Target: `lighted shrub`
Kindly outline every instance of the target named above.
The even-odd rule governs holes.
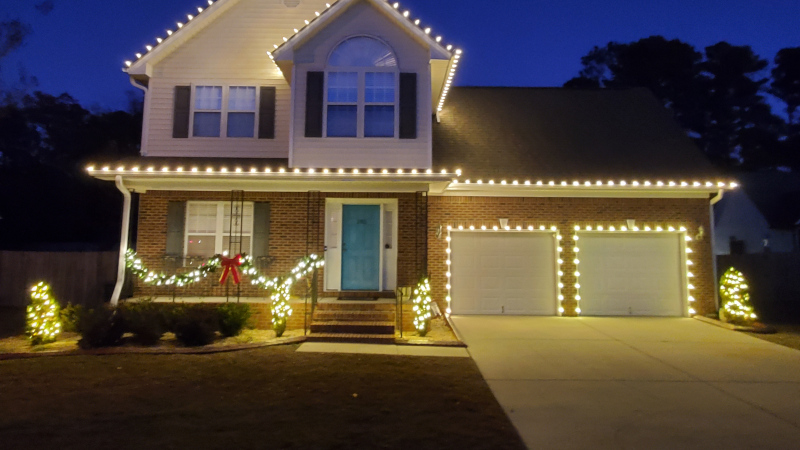
[[[430,330],[430,324],[432,317],[431,307],[432,301],[430,294],[430,286],[428,278],[423,278],[414,289],[412,299],[413,305],[413,310],[415,314],[414,320],[414,324],[419,336],[425,337]]]
[[[62,330],[59,307],[57,302],[51,295],[49,286],[45,282],[41,282],[31,288],[31,302],[27,308],[26,329],[26,334],[30,338],[33,345],[37,345],[49,343],[55,341]]]
[[[734,268],[730,268],[723,275],[720,281],[720,297],[721,301],[720,318],[722,321],[743,325],[751,325],[757,318],[750,300],[749,287],[747,281],[742,273]]]
[[[271,297],[272,301],[272,324],[277,337],[281,337],[284,333],[286,329],[288,317],[292,315],[293,311],[289,303],[290,299],[291,277],[287,281],[279,282],[274,293]]]
[[[219,326],[221,334],[226,337],[238,336],[247,325],[252,313],[249,304],[228,303],[218,306],[217,311],[219,322]]]

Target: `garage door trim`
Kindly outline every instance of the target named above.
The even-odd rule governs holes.
[[[455,236],[460,233],[477,233],[493,235],[514,234],[534,234],[552,236],[555,263],[553,269],[555,283],[551,286],[554,292],[556,314],[560,316],[564,313],[563,303],[564,299],[562,278],[564,274],[562,252],[563,237],[559,229],[555,227],[547,228],[534,228],[529,226],[527,229],[522,227],[501,229],[496,228],[488,229],[484,226],[479,229],[473,226],[469,227],[460,226],[456,228],[447,226],[445,269],[446,295],[446,312],[448,316],[452,313],[452,275],[451,271],[453,258],[452,241]]]
[[[655,227],[655,229],[648,227],[642,232],[639,228],[618,230],[613,228],[604,230],[602,228],[593,230],[589,227],[586,231],[575,230],[575,248],[580,249],[580,236],[607,236],[612,235],[635,236],[656,236],[673,235],[678,238],[679,246],[679,266],[678,273],[681,284],[680,288],[681,312],[682,317],[690,317],[696,313],[693,307],[695,300],[692,294],[694,287],[691,281],[694,276],[691,271],[693,262],[690,258],[693,251],[689,245],[692,240],[685,227],[676,228],[672,227]],[[580,264],[576,264],[576,292],[575,299],[578,305],[576,313],[581,314],[580,305],[582,300],[581,293],[581,271]],[[580,263],[581,251],[573,253],[577,262]]]

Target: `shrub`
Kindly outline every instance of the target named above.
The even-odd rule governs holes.
[[[78,332],[80,318],[85,312],[85,308],[81,305],[75,305],[68,303],[66,307],[62,309],[60,314],[62,325],[63,332]]]
[[[217,307],[217,311],[220,331],[222,335],[227,337],[238,336],[246,326],[251,316],[251,310],[248,304],[225,303]]]
[[[134,334],[134,339],[141,344],[149,346],[155,345],[161,338],[166,330],[164,316],[160,307],[151,301],[144,301],[140,302],[125,303],[119,308],[126,330]]]
[[[82,348],[94,348],[115,346],[120,344],[125,330],[124,320],[118,310],[106,307],[98,307],[98,308],[86,311],[79,316],[78,327],[78,331],[82,337],[78,344]]]
[[[750,302],[750,296],[748,283],[743,274],[731,266],[720,279],[720,298],[722,306],[719,312],[720,319],[725,322],[747,326],[751,325],[758,319]]]
[[[175,309],[173,317],[174,331],[178,340],[186,346],[203,346],[212,343],[219,328],[219,320],[215,309],[209,305],[185,305]]]
[[[431,289],[428,278],[423,278],[414,289],[412,301],[413,303],[413,310],[415,314],[414,321],[414,325],[418,332],[419,336],[425,337],[430,329],[430,322],[432,318],[432,313],[431,308],[432,300],[430,294]]]

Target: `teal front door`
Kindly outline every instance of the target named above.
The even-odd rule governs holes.
[[[343,205],[342,234],[342,291],[379,291],[380,261],[380,205]]]

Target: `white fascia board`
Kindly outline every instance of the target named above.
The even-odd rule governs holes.
[[[233,190],[241,190],[249,192],[306,192],[310,191],[331,192],[364,192],[399,193],[430,192],[432,187],[444,190],[437,183],[427,182],[420,180],[398,182],[374,180],[375,181],[346,181],[316,180],[294,181],[260,180],[236,178],[230,179],[217,178],[201,180],[182,178],[126,178],[125,182],[128,187],[138,193],[144,193],[150,191],[178,191],[225,192]]]
[[[718,193],[718,188],[673,187],[655,188],[619,187],[598,188],[578,187],[555,187],[547,186],[541,187],[502,185],[466,185],[462,183],[450,185],[445,192],[438,194],[432,193],[432,195],[451,196],[498,197],[568,197],[591,198],[702,198],[707,199],[711,195]]]

